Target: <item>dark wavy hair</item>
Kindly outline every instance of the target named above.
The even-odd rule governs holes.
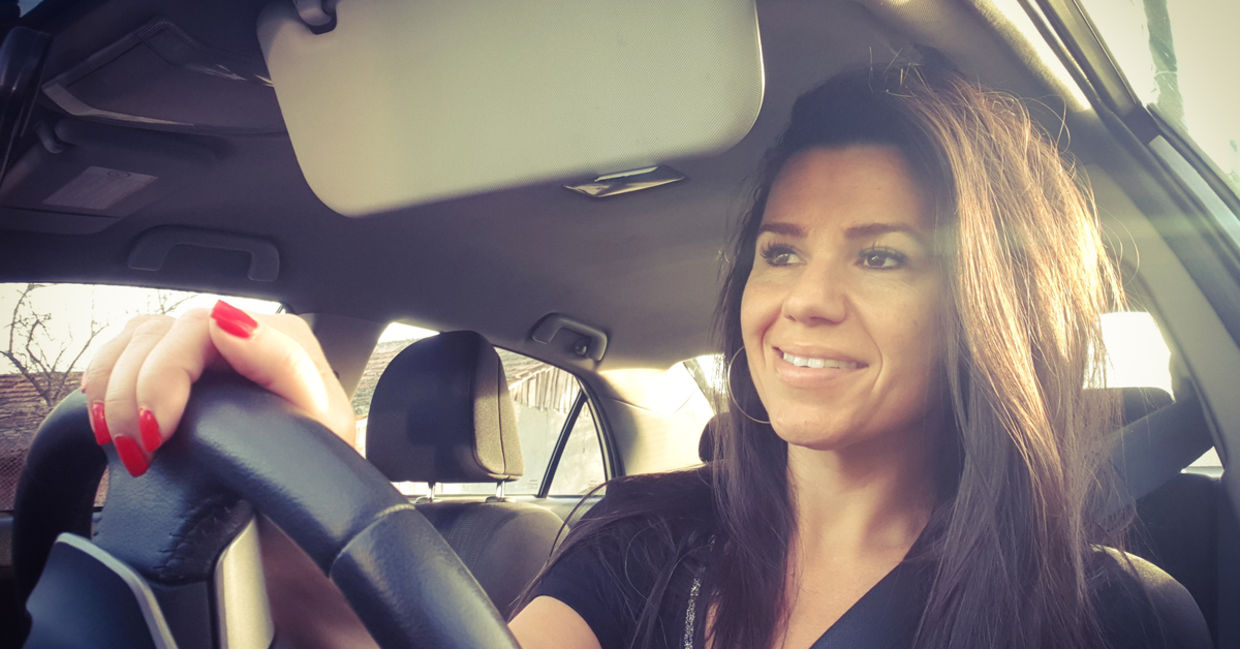
[[[866,144],[890,145],[899,150],[932,198],[936,250],[951,302],[943,312],[945,371],[951,421],[938,461],[940,500],[917,548],[932,577],[914,644],[920,648],[1082,649],[1104,644],[1087,587],[1092,544],[1119,544],[1130,512],[1107,499],[1114,494],[1106,460],[1119,410],[1103,393],[1087,398],[1084,388],[1104,365],[1099,315],[1123,304],[1117,272],[1106,254],[1090,190],[1017,98],[981,88],[944,67],[904,64],[840,74],[796,101],[790,124],[759,172],[753,202],[736,231],[716,318],[716,330],[725,359],[743,347],[740,320],[741,297],[755,257],[755,244],[771,185],[786,161],[805,149]],[[665,539],[647,559],[665,565],[667,578],[656,582],[644,610],[632,612],[638,623],[631,647],[655,647],[661,603],[673,594],[672,572],[689,560],[700,567],[708,646],[716,649],[773,647],[785,628],[787,548],[795,527],[787,478],[787,445],[770,426],[744,416],[765,414],[744,362],[738,362],[727,379],[729,412],[717,430],[713,462],[704,470],[667,476],[619,479],[625,498],[575,529],[555,558],[580,545],[613,543],[638,528]]]
[[[768,157],[752,206],[739,227],[715,322],[726,355],[743,347],[739,311],[769,190],[782,165],[796,153],[810,148],[870,144],[892,145],[902,153],[933,199],[935,246],[950,295],[943,323],[947,383],[954,426],[939,458],[941,502],[931,517],[926,547],[935,568],[915,647],[1079,648],[1099,645],[1101,638],[1087,588],[1089,555],[1093,543],[1119,544],[1126,518],[1109,498],[1107,452],[1117,421],[1117,405],[1103,394],[1085,395],[1085,387],[1105,364],[1099,317],[1123,302],[1117,271],[1106,253],[1089,189],[1016,97],[984,89],[943,68],[908,64],[843,73],[797,100],[787,131]],[[788,540],[794,527],[786,473],[787,446],[768,425],[756,423],[733,407],[716,443],[715,497],[722,521],[718,550],[708,569],[709,601],[715,612],[711,647],[768,647],[782,630]],[[729,383],[732,398],[747,412],[763,418],[763,408],[743,362],[737,362]]]

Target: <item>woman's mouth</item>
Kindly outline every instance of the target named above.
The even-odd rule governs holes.
[[[858,369],[866,366],[859,362],[842,360],[833,358],[812,356],[805,356],[797,355],[781,350],[777,350],[784,361],[797,367],[816,369]]]

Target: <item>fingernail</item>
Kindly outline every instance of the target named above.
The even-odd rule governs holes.
[[[126,469],[133,477],[138,477],[144,474],[149,467],[149,462],[138,445],[133,439],[124,436],[120,436],[115,439],[115,445],[118,455]]]
[[[104,403],[101,401],[94,401],[90,407],[90,411],[91,421],[97,444],[104,445],[111,441],[111,437],[107,426],[104,409]]]
[[[243,311],[219,299],[214,306],[210,315],[224,331],[240,338],[249,338],[258,325],[256,321]]]
[[[153,453],[159,448],[163,441],[160,431],[158,423],[152,412],[147,409],[143,408],[139,410],[138,420],[140,436],[142,443],[147,452]]]

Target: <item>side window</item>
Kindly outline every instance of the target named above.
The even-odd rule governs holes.
[[[63,284],[3,283],[0,287],[0,511],[12,511],[17,482],[30,444],[39,425],[48,412],[67,395],[78,388],[82,372],[97,349],[117,334],[132,316],[148,313],[179,315],[192,308],[210,308],[220,296],[180,291],[116,286]],[[280,307],[279,303],[244,298],[228,297],[229,302],[252,312],[275,313]]]
[[[497,349],[506,374],[509,392],[513,399],[525,470],[521,478],[505,485],[504,490],[507,495],[537,495],[558,440],[567,425],[571,426],[570,436],[552,482],[552,494],[583,493],[606,480],[599,433],[589,408],[585,408],[570,422],[574,404],[581,391],[581,385],[573,375],[552,365],[504,349]],[[374,386],[387,363],[407,345],[435,333],[397,323],[387,327],[367,366],[353,400],[354,410],[359,419],[359,446],[364,448],[365,420]],[[492,495],[497,490],[494,483],[438,485],[438,493],[448,495]],[[399,483],[398,488],[408,495],[422,495],[428,492],[426,483]]]
[[[1171,352],[1154,318],[1147,312],[1131,311],[1102,314],[1101,326],[1108,357],[1103,378],[1104,388],[1156,388],[1172,394],[1172,379],[1170,366]]]
[[[573,496],[587,494],[606,480],[602,449],[602,441],[596,426],[594,417],[588,403],[583,403],[563,450],[550,486],[549,496]]]
[[[1172,354],[1154,318],[1145,311],[1105,313],[1102,318],[1102,330],[1108,356],[1103,381],[1106,388],[1156,388],[1171,395],[1173,391],[1171,365]],[[1185,471],[1218,476],[1222,474],[1222,463],[1215,449],[1211,449],[1187,467]]]

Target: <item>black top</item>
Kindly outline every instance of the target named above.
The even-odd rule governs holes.
[[[536,586],[532,594],[550,596],[570,606],[587,622],[604,649],[654,648],[687,649],[703,647],[697,587],[702,555],[709,552],[714,523],[712,506],[706,502],[684,505],[685,490],[660,488],[657,478],[643,481],[611,483],[607,495],[582,520],[586,527],[598,524],[613,526],[612,533],[592,536],[590,543],[575,543],[574,535],[584,527],[580,522],[566,541],[566,549]],[[1119,560],[1119,553],[1109,549],[1096,552],[1091,592],[1107,643],[1117,649],[1209,649],[1211,642],[1205,623],[1189,592],[1159,567],[1130,554],[1126,563]],[[910,646],[926,598],[931,574],[925,564],[905,561],[885,576],[815,642],[811,649],[864,648],[902,649]],[[652,523],[651,516],[610,520],[636,498],[654,504],[652,496],[658,492],[682,503],[655,513],[660,523]],[[632,643],[645,607],[657,607],[653,628],[645,629],[646,639]]]

